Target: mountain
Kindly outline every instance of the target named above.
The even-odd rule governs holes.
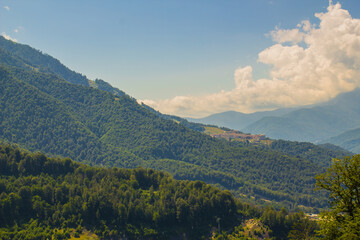
[[[313,154],[310,159],[305,152],[296,155],[264,145],[260,146],[246,143],[216,139],[183,126],[172,119],[167,120],[145,107],[138,104],[136,100],[125,94],[120,95],[115,92],[101,90],[95,87],[72,83],[64,78],[65,76],[43,67],[46,63],[45,59],[40,65],[31,62],[31,57],[22,58],[17,52],[32,54],[34,50],[24,45],[16,44],[17,51],[10,52],[0,46],[2,56],[0,61],[0,141],[14,143],[23,148],[33,151],[40,151],[53,156],[69,157],[77,161],[98,166],[135,168],[139,166],[167,171],[178,179],[201,180],[230,191],[243,200],[264,204],[273,201],[277,207],[284,206],[291,208],[300,206],[310,211],[315,207],[325,207],[327,200],[324,193],[313,191],[315,181],[314,176],[324,171],[324,161],[329,161],[334,156],[341,158],[345,152],[328,150],[320,154]],[[43,58],[39,51],[38,58]],[[101,82],[103,86],[110,86]]]
[[[240,130],[244,128],[250,124],[264,117],[269,116],[280,116],[294,110],[290,108],[289,109],[283,108],[285,109],[279,109],[271,111],[258,112],[247,114],[239,112],[234,111],[230,111],[214,114],[204,118],[185,118],[190,121],[198,123],[214,125],[224,127],[230,128],[231,129]]]
[[[360,154],[360,128],[358,128],[356,129],[350,130],[343,133],[337,136],[329,138],[330,139],[324,140],[323,139],[323,143],[330,143],[336,145],[353,152],[356,153]]]
[[[335,98],[323,104],[306,108],[299,109],[280,116],[265,117],[251,124],[242,130],[242,131],[259,134],[264,134],[270,138],[302,141],[319,142],[360,126],[360,106],[357,104],[360,100],[360,89],[355,89],[354,91],[346,93],[340,94]]]
[[[101,79],[97,79],[94,81],[89,80],[86,76],[83,75],[71,70],[65,66],[58,60],[47,54],[42,53],[42,52],[31,47],[30,46],[17,43],[7,40],[4,37],[0,36],[0,57],[1,55],[0,62],[1,63],[14,66],[24,68],[28,70],[33,70],[45,73],[52,73],[57,75],[61,77],[68,82],[85,86],[90,86],[106,91],[114,93],[116,95],[121,96],[125,94],[124,92],[111,86],[111,85]]]

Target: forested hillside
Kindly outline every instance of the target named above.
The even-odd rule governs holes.
[[[134,170],[97,168],[74,162],[69,159],[48,158],[44,155],[39,153],[26,153],[5,145],[0,145],[0,239],[51,239],[51,235],[58,239],[66,239],[73,235],[78,236],[86,229],[92,231],[102,238],[115,239],[125,236],[131,239],[168,239],[172,236],[180,236],[184,234],[191,239],[199,239],[210,234],[212,226],[217,226],[217,219],[221,218],[221,225],[225,230],[233,227],[239,219],[237,210],[247,206],[235,201],[229,192],[221,191],[202,182],[176,181],[168,174],[161,172],[139,168]]]
[[[346,150],[345,150],[340,147],[330,144],[315,145],[311,143],[307,142],[296,142],[281,140],[274,140],[269,146],[271,149],[282,152],[288,155],[299,158],[303,158],[307,159],[324,167],[328,167],[332,164],[332,159],[341,156],[351,156],[355,154],[351,152]]]
[[[222,191],[201,181],[183,181],[175,180],[167,173],[141,168],[134,169],[106,168],[93,167],[73,161],[68,158],[50,158],[41,153],[32,153],[0,143],[0,239],[10,240],[80,239],[87,239],[88,234],[94,239],[187,239],[191,240],[204,239],[235,239],[231,236],[236,236],[242,239],[253,239],[260,236],[276,239],[286,239],[299,224],[307,227],[301,229],[307,234],[313,234],[318,225],[310,220],[301,212],[289,212],[284,209],[277,211],[272,208],[263,209],[242,202],[235,198],[227,191]]]
[[[30,62],[31,56],[25,60],[16,54],[24,45],[15,44],[18,50],[10,53],[6,49],[2,49],[0,73],[0,137],[3,141],[16,144],[32,151],[40,151],[56,156],[70,157],[75,160],[98,166],[135,168],[139,165],[167,171],[179,179],[201,180],[229,190],[246,201],[267,204],[269,200],[292,209],[301,206],[307,210],[327,206],[326,196],[321,193],[313,193],[315,175],[322,172],[325,165],[320,159],[326,156],[328,160],[332,157],[343,157],[343,152],[329,150],[320,154],[294,154],[286,150],[216,139],[188,128],[172,120],[163,119],[125,94],[121,95],[111,92],[107,92],[91,87],[72,84],[65,80],[63,76],[52,71],[40,70]],[[21,54],[26,54],[27,45]]]

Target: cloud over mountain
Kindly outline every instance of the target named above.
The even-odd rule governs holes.
[[[10,40],[14,42],[17,42],[17,39],[11,37],[4,32],[3,33],[2,31],[1,36],[3,36],[5,39]]]
[[[318,26],[312,24],[307,20],[300,23],[293,29],[276,29],[269,34],[276,43],[258,54],[258,61],[272,66],[269,78],[259,79],[253,79],[251,66],[240,67],[234,71],[234,80],[235,86],[232,90],[199,96],[177,96],[173,98],[158,101],[146,100],[141,101],[164,113],[186,116],[198,117],[222,111],[231,110],[246,112],[310,104],[328,100],[340,93],[350,91],[360,85],[360,19],[353,19],[348,11],[341,8],[341,4],[329,4],[327,12],[314,14],[320,21]]]

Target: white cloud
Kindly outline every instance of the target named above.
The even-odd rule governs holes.
[[[298,28],[302,28],[304,30],[302,31],[309,32],[313,27],[314,29],[315,25],[311,25],[310,21],[309,20],[305,20],[303,21],[299,24],[297,26]]]
[[[360,19],[353,19],[350,14],[338,3],[329,5],[327,12],[314,14],[321,21],[318,26],[313,25],[307,20],[303,21],[293,29],[276,29],[270,33],[276,43],[258,54],[258,61],[273,66],[268,79],[253,79],[251,66],[241,67],[235,70],[234,77],[235,88],[230,91],[226,91],[200,96],[178,96],[172,99],[156,101],[144,100],[143,102],[164,113],[173,114],[183,116],[201,117],[210,114],[230,110],[245,112],[311,104],[328,100],[343,92],[350,91],[360,86]],[[292,43],[287,45],[283,43]]]
[[[13,30],[15,31],[13,32],[18,33],[22,30],[23,30],[23,27],[19,26],[19,27]]]
[[[14,42],[17,42],[17,39],[11,37],[4,32],[3,31],[1,35],[5,38],[5,39],[10,40]]]
[[[5,9],[8,11],[10,11],[10,7],[6,6],[4,6],[4,10]]]
[[[305,34],[298,29],[284,30],[276,28],[275,30],[270,33],[273,40],[280,43],[291,42],[295,44],[302,41]]]

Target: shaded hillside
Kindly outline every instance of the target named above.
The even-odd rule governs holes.
[[[358,128],[356,129],[347,131],[339,135],[328,139],[323,141],[325,143],[331,143],[339,146],[355,153],[360,153],[360,128]]]
[[[71,84],[58,75],[51,72],[42,72],[28,67],[22,59],[8,54],[7,64],[0,67],[0,139],[17,144],[27,149],[72,158],[77,161],[106,166],[136,167],[140,165],[168,171],[181,179],[199,179],[230,190],[247,201],[263,203],[272,200],[291,208],[301,205],[309,207],[322,207],[327,204],[323,194],[313,192],[314,176],[323,171],[322,164],[312,159],[308,161],[305,156],[298,158],[277,150],[254,146],[244,143],[219,140],[185,127],[172,120],[166,120],[141,105],[127,95],[118,96],[95,88]],[[9,63],[21,61],[18,65]]]
[[[72,109],[67,106],[67,102],[63,102],[31,85],[23,81],[18,80],[8,71],[4,68],[0,66],[0,75],[1,79],[0,94],[0,135],[2,139],[19,144],[30,150],[38,150],[55,155],[61,155],[89,161],[89,163],[99,164],[103,162],[124,158],[136,162],[139,158],[123,149],[110,147],[102,144],[99,138],[85,125],[81,121],[81,116],[74,115]],[[70,86],[75,86],[58,79],[53,75],[47,75],[33,72],[31,73],[16,69],[17,76],[27,80],[31,83],[32,80],[40,82],[43,81],[44,86],[51,87],[51,82],[55,83],[58,81],[65,88],[60,91],[65,95],[71,94],[66,89],[66,83]],[[105,154],[109,154],[110,151],[113,155],[111,159],[106,158]],[[80,92],[82,87],[77,87]],[[112,95],[108,94],[111,99],[113,99]],[[91,91],[91,88],[83,88]],[[135,166],[133,162],[131,166]]]
[[[307,159],[324,167],[330,167],[333,158],[342,158],[346,156],[351,156],[355,154],[346,150],[345,150],[340,147],[329,144],[317,145],[307,142],[295,142],[280,140],[274,140],[269,146],[271,149],[285,153],[288,155],[299,158],[303,158]]]

